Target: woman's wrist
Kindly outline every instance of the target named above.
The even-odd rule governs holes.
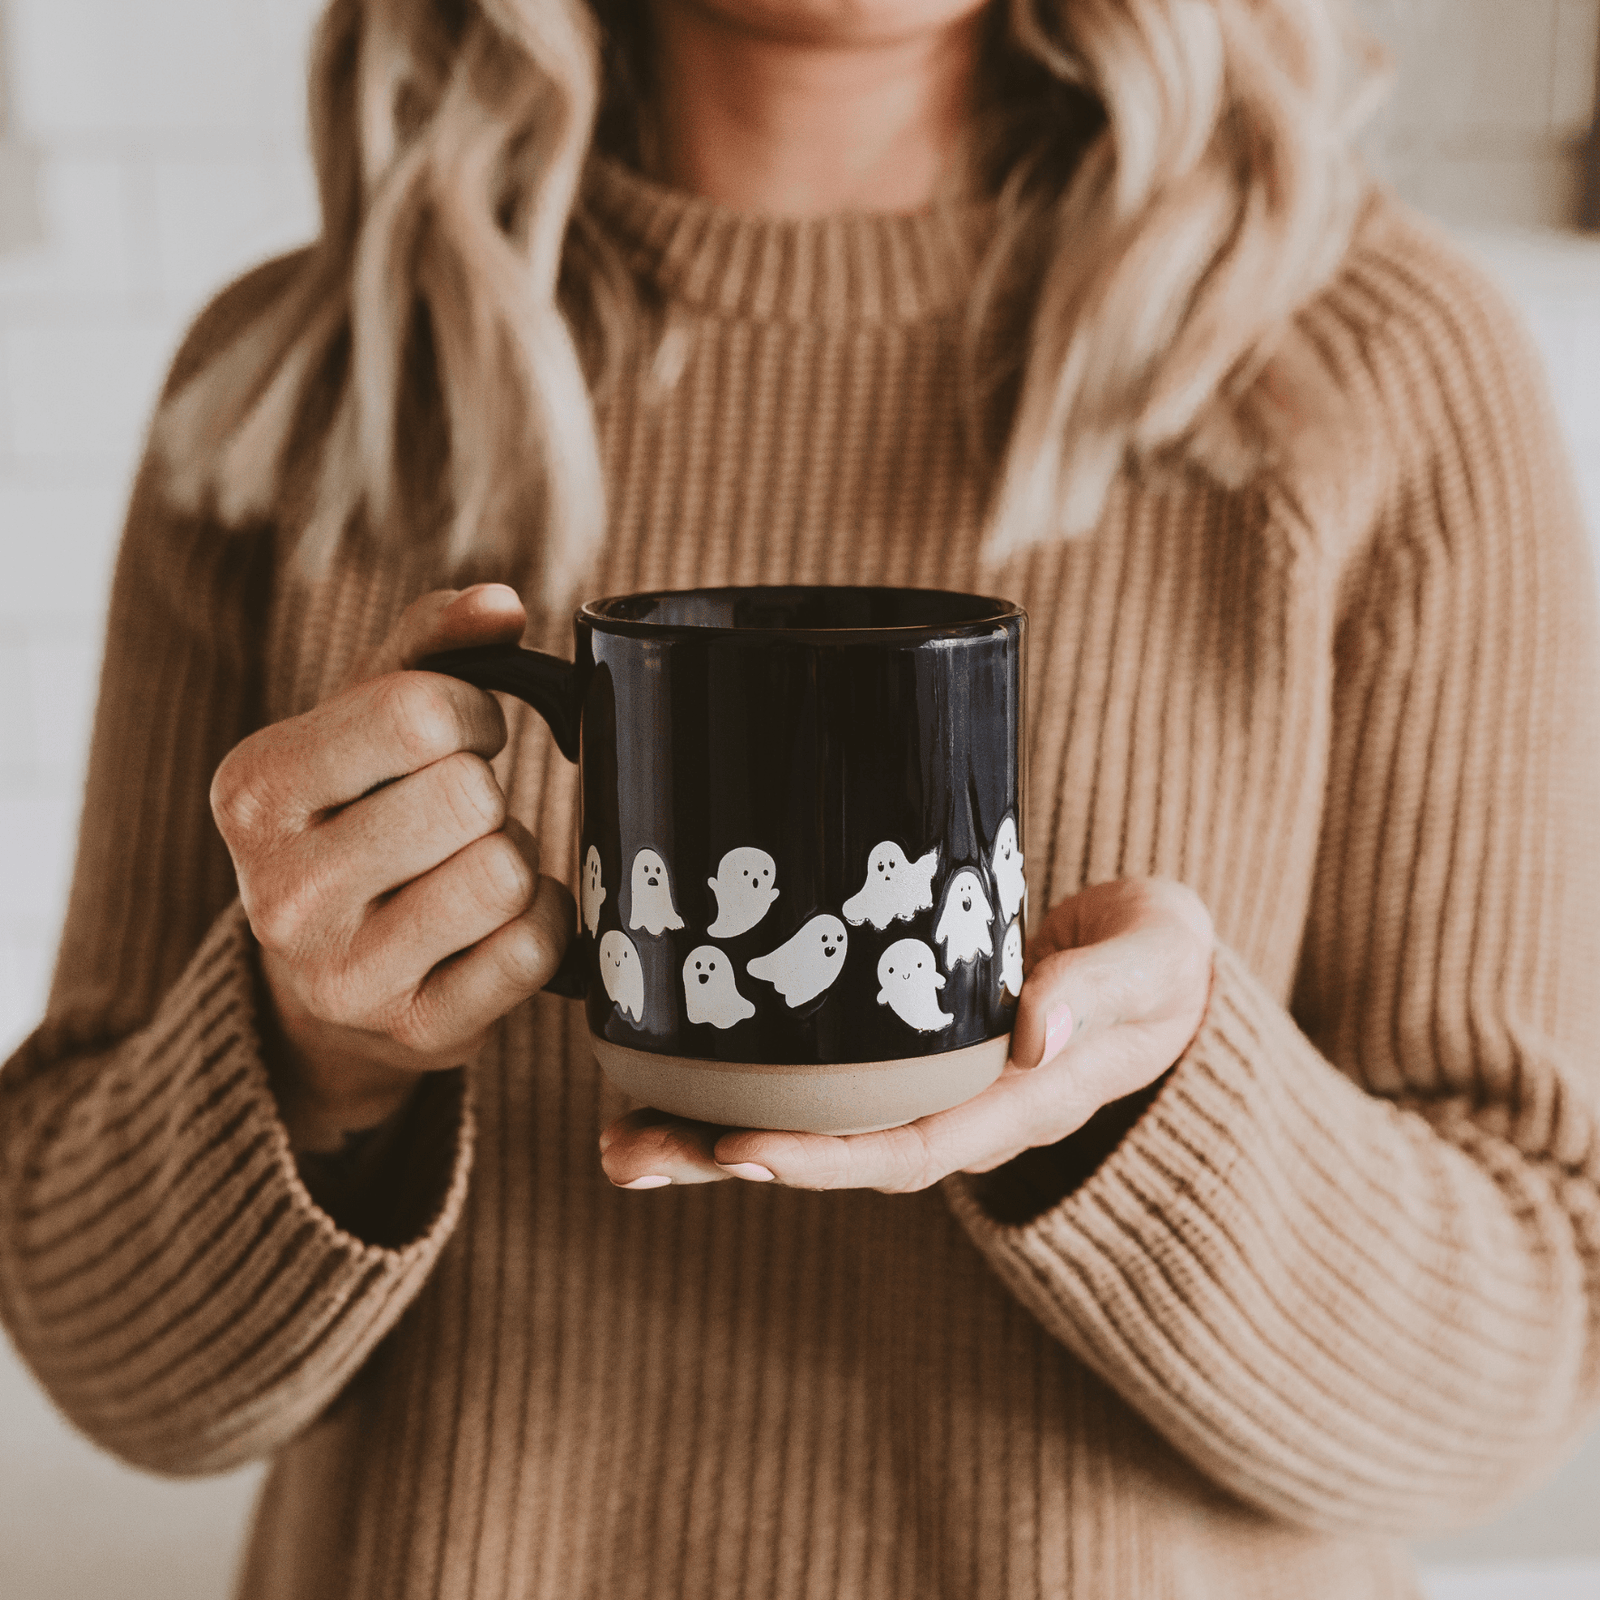
[[[461,1114],[463,1087],[461,1071],[411,1071],[349,1053],[334,1040],[319,1054],[302,1018],[296,1028],[293,1007],[280,1005],[260,958],[256,961],[258,1030],[269,1082],[301,1181],[313,1202],[349,1234],[375,1245],[397,1249],[424,1232],[448,1178]]]
[[[258,957],[257,1009],[260,1044],[277,1108],[294,1153],[336,1157],[399,1117],[415,1093],[423,1075],[351,1048],[349,1041],[328,1037],[331,1031],[303,1013],[273,984],[266,956]]]
[[[1010,1226],[1023,1226],[1060,1204],[1084,1185],[1109,1160],[1161,1092],[1173,1068],[1146,1087],[1103,1106],[1081,1127],[1059,1142],[1026,1150],[1005,1164],[972,1179],[980,1205],[994,1221]]]

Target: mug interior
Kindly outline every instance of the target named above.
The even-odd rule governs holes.
[[[902,631],[961,632],[980,629],[1017,613],[1017,606],[1005,600],[950,591],[852,586],[774,586],[651,592],[596,600],[583,606],[580,615],[591,624],[621,626],[621,631],[656,630],[762,632],[775,634],[877,633]]]

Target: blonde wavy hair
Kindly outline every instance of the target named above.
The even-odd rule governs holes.
[[[638,320],[630,275],[574,203],[596,128],[634,128],[648,88],[638,0],[330,0],[314,42],[309,106],[323,228],[267,309],[172,395],[157,418],[156,437],[177,502],[232,526],[273,519],[304,528],[300,548],[316,561],[358,524],[375,540],[441,538],[450,569],[531,566],[551,596],[574,584],[601,538],[606,510],[591,392]],[[1364,185],[1352,139],[1378,78],[1375,54],[1336,0],[996,0],[986,82],[997,86],[983,144],[1000,219],[978,274],[967,327],[974,393],[1004,396],[986,549],[998,559],[1041,538],[1091,528],[1119,471],[1193,462],[1225,485],[1243,481],[1273,449],[1270,413],[1254,392],[1293,314],[1334,272],[1346,248]],[[291,463],[313,462],[307,503],[288,508]],[[1021,318],[1022,337],[994,336],[1006,313]]]

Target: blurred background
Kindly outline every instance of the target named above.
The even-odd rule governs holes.
[[[315,198],[303,149],[303,62],[318,0],[0,0],[0,1059],[20,1041],[40,1014],[66,889],[100,645],[99,630],[121,513],[154,394],[183,327],[210,293],[251,263],[312,236]],[[1358,0],[1360,12],[1396,58],[1397,88],[1371,136],[1374,166],[1410,200],[1442,221],[1503,280],[1543,349],[1581,479],[1592,532],[1600,529],[1600,232],[1600,150],[1600,0]],[[12,1600],[224,1600],[257,1473],[193,1484],[169,1484],[126,1471],[69,1431],[0,1339],[0,1598]],[[1488,1527],[1420,1549],[1432,1600],[1600,1600],[1600,1441],[1591,1441],[1556,1479]]]

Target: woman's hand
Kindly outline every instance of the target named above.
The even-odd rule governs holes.
[[[602,1166],[614,1185],[639,1189],[736,1177],[816,1189],[862,1187],[897,1193],[924,1189],[956,1171],[988,1172],[1032,1147],[1060,1142],[1103,1106],[1148,1086],[1179,1058],[1200,1026],[1209,994],[1215,933],[1207,909],[1191,890],[1172,881],[1146,879],[1100,884],[1056,905],[1032,944],[1012,1038],[1011,1058],[997,1082],[963,1105],[884,1132],[839,1137],[720,1128],[646,1110],[621,1118],[601,1135]]]
[[[212,786],[212,810],[236,868],[241,900],[260,948],[262,974],[274,1016],[265,1019],[275,1086],[297,1150],[335,1150],[349,1133],[380,1124],[403,1105],[421,1073],[462,1064],[476,1052],[495,1021],[550,980],[574,931],[573,900],[564,885],[541,875],[538,843],[512,818],[489,762],[507,739],[503,715],[492,695],[444,676],[399,670],[440,649],[518,640],[526,623],[522,603],[509,587],[483,586],[428,594],[409,607],[355,684],[306,714],[261,730],[240,744],[219,767]]]

